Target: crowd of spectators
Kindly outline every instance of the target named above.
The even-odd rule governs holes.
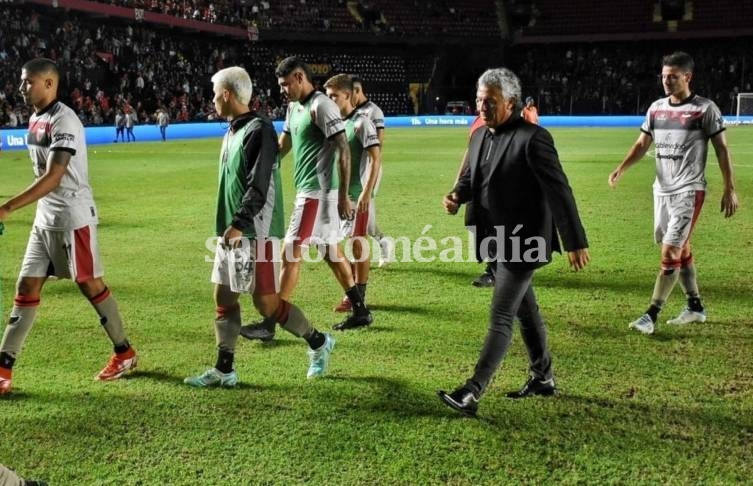
[[[300,55],[317,67],[318,81],[339,72],[358,73],[366,80],[370,95],[381,103],[386,113],[403,114],[409,111],[405,58],[398,56],[359,55],[357,48],[351,48],[352,55],[319,51],[299,52],[231,39],[202,39],[168,30],[160,30],[151,24],[126,24],[96,22],[88,17],[58,10],[31,9],[22,6],[8,8],[0,24],[0,126],[21,126],[27,122],[29,114],[17,90],[21,66],[28,59],[43,56],[56,60],[61,68],[61,98],[75,109],[84,125],[113,124],[117,110],[126,113],[134,112],[139,123],[153,123],[157,109],[166,110],[173,122],[209,120],[215,118],[210,81],[211,74],[226,66],[238,64],[247,67],[253,78],[254,94],[251,107],[277,120],[284,117],[286,107],[277,85],[274,69],[278,61],[287,55]]]
[[[495,36],[499,34],[493,0],[228,0],[97,0],[103,3],[169,15],[192,20],[248,28],[251,24],[261,31],[268,30],[303,32],[369,33],[377,35],[392,35],[418,37],[429,37],[441,34],[449,34],[462,36],[481,35]]]
[[[40,56],[56,59],[62,71],[61,98],[74,108],[85,125],[113,124],[117,110],[136,115],[139,123],[153,123],[157,109],[167,111],[172,122],[214,120],[210,75],[225,66],[238,64],[247,67],[254,81],[252,108],[276,119],[284,118],[286,108],[273,69],[282,57],[297,54],[313,65],[318,83],[339,72],[357,73],[365,80],[367,93],[388,115],[412,113],[415,105],[408,96],[409,84],[430,82],[436,58],[428,50],[414,54],[386,46],[364,50],[364,45],[318,47],[302,44],[294,47],[224,38],[202,38],[146,23],[106,22],[64,10],[22,6],[6,7],[0,20],[0,126],[24,126],[30,114],[17,91],[21,66],[26,60]],[[504,63],[520,74],[526,96],[533,96],[542,114],[643,114],[649,103],[662,94],[657,77],[661,56],[678,47],[692,52],[698,65],[694,83],[699,92],[715,100],[725,113],[734,113],[737,92],[753,92],[753,56],[745,48],[747,42],[716,40],[669,44],[652,42],[527,45],[515,46]],[[250,9],[262,3],[247,2]],[[122,3],[139,0],[114,0]]]
[[[661,57],[675,49],[688,50],[694,57],[697,65],[692,86],[701,94],[714,100],[725,114],[735,113],[737,92],[753,92],[753,73],[749,68],[753,63],[753,56],[745,47],[747,43],[736,40],[718,40],[711,44],[706,41],[687,41],[670,45],[647,42],[531,45],[513,50],[512,64],[520,75],[526,94],[535,97],[542,114],[644,114],[651,102],[664,95],[658,77],[661,70]]]
[[[17,90],[22,65],[27,60],[41,56],[55,59],[61,70],[61,98],[74,108],[85,125],[113,123],[116,111],[135,112],[140,123],[153,122],[155,113],[159,108],[167,111],[173,121],[205,120],[214,118],[210,78],[212,73],[228,65],[243,64],[247,53],[243,45],[225,39],[207,40],[155,29],[152,25],[123,25],[99,23],[64,12],[51,11],[46,15],[25,7],[8,7],[0,22],[0,126],[18,126],[27,122],[29,114]],[[270,87],[258,82],[253,107],[272,116],[280,117],[279,99],[273,99]]]

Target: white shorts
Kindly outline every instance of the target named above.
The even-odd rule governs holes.
[[[285,238],[286,243],[295,243],[306,248],[312,244],[338,244],[340,231],[340,220],[337,207],[338,201],[337,191],[332,191],[327,195],[319,198],[315,197],[297,196],[287,232]]]
[[[96,225],[88,225],[74,230],[62,231],[44,229],[34,226],[31,230],[20,272],[20,277],[48,277],[52,276],[71,279],[78,283],[84,282],[104,276],[104,271],[99,254]]]
[[[252,240],[245,240],[244,244],[236,248],[228,248],[220,244],[216,245],[214,264],[211,276],[212,283],[229,287],[233,292],[266,295],[279,293],[280,261],[281,263],[279,239],[263,240]]]
[[[340,235],[342,240],[352,237],[365,237],[369,234],[369,229],[373,227],[375,223],[375,210],[374,199],[372,199],[369,204],[369,208],[365,213],[357,212],[357,201],[350,200],[356,210],[355,218],[351,220],[340,220]]]
[[[681,248],[688,242],[703,205],[705,195],[705,191],[691,191],[665,196],[654,195],[654,234],[656,242]]]

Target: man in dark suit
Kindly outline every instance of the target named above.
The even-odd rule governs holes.
[[[521,322],[521,333],[530,357],[530,376],[522,389],[506,394],[511,398],[522,398],[534,395],[552,395],[556,392],[547,340],[547,329],[539,312],[531,282],[536,269],[550,262],[552,251],[561,251],[558,233],[562,239],[570,264],[576,271],[584,268],[590,259],[587,240],[567,178],[562,170],[552,138],[548,131],[521,118],[519,105],[521,96],[520,80],[506,68],[487,70],[479,79],[477,85],[477,109],[486,126],[473,134],[469,146],[469,163],[452,192],[444,197],[443,204],[448,214],[456,214],[462,203],[473,203],[472,223],[483,230],[478,233],[495,235],[497,267],[490,317],[490,327],[473,375],[466,383],[450,393],[440,391],[439,396],[445,404],[466,415],[475,415],[479,399],[501,362],[511,341],[513,320],[516,316]],[[479,241],[479,249],[483,254],[490,241]]]

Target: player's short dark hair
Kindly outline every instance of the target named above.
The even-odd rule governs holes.
[[[347,74],[338,74],[328,79],[323,86],[325,88],[331,88],[342,91],[346,91],[353,92],[353,83],[354,85],[353,77]]]
[[[52,72],[57,76],[59,76],[59,71],[56,63],[50,59],[46,58],[36,58],[25,63],[22,67],[22,69],[27,71],[27,73],[34,75],[44,74]]]
[[[282,60],[278,65],[275,71],[275,75],[278,77],[286,77],[296,69],[300,69],[303,71],[309,82],[313,82],[313,74],[310,66],[297,56],[291,56]]]
[[[682,71],[689,72],[693,72],[694,68],[694,61],[692,57],[688,54],[681,51],[677,51],[670,54],[666,55],[662,58],[662,66],[667,66],[680,68]]]

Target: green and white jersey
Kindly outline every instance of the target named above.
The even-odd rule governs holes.
[[[350,146],[351,158],[351,172],[349,188],[349,198],[357,201],[368,181],[368,177],[371,170],[371,159],[366,149],[380,145],[377,133],[376,128],[369,118],[360,112],[354,110],[345,120],[345,125],[346,137]]]
[[[89,184],[87,150],[83,125],[74,111],[63,103],[55,101],[39,112],[31,115],[26,139],[35,177],[39,178],[46,173],[49,153],[56,151],[64,151],[71,154],[66,170],[58,186],[38,201],[34,225],[42,229],[62,231],[75,229],[98,222],[96,209],[91,188]]]
[[[219,163],[219,180],[216,219],[216,234],[220,237],[230,225],[240,229],[247,238],[285,237],[285,224],[283,210],[282,188],[279,169],[280,164],[279,151],[276,133],[270,120],[250,112],[233,120],[223,140]]]
[[[653,188],[656,195],[670,195],[693,190],[704,190],[706,186],[705,173],[709,139],[713,137],[725,129],[721,112],[713,101],[694,94],[680,104],[672,104],[669,97],[657,100],[649,108],[641,130],[652,137],[654,141],[656,158],[656,177]]]
[[[331,191],[339,188],[338,172],[335,167],[338,155],[333,137],[344,130],[344,125],[337,105],[321,92],[314,91],[305,99],[299,102],[293,102],[289,104],[283,130],[290,135],[292,141],[294,186],[298,195],[310,197],[323,197]]]

